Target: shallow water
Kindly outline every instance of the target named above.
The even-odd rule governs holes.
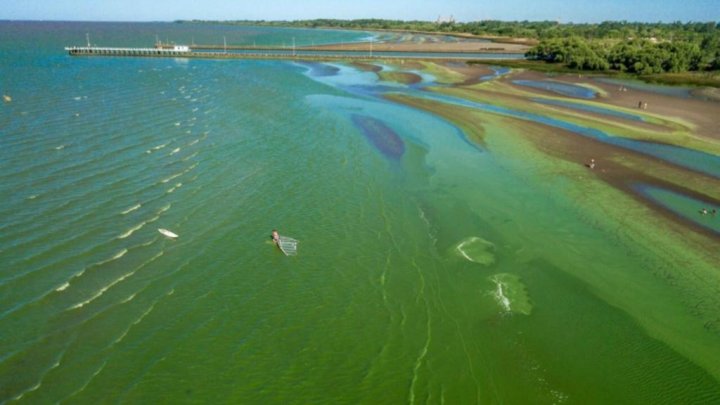
[[[592,99],[596,97],[596,92],[588,88],[567,83],[562,83],[549,80],[512,80],[514,84],[545,90],[566,96],[584,99]]]
[[[561,178],[540,180],[529,175],[533,163],[495,150],[513,150],[512,129],[488,125],[488,147],[471,143],[460,129],[436,116],[377,98],[387,89],[400,86],[344,65],[316,66],[286,62],[149,59],[71,58],[62,52],[62,41],[84,35],[84,23],[26,25],[22,29],[2,22],[2,50],[3,90],[14,99],[1,107],[0,170],[0,334],[0,403],[16,398],[25,403],[170,402],[310,403],[409,402],[487,403],[700,402],[720,399],[718,376],[669,343],[673,337],[649,332],[641,318],[662,312],[674,327],[687,332],[695,353],[716,354],[720,339],[688,315],[683,296],[655,273],[658,259],[652,253],[619,243],[617,233],[592,224]],[[95,24],[96,36],[128,38],[125,44],[140,43],[154,29],[184,39],[188,27],[170,24],[122,26]],[[268,239],[271,228],[299,240],[297,256],[285,257]],[[195,28],[207,35],[245,35],[243,28]],[[160,227],[180,235],[175,240],[159,234]],[[295,32],[315,39],[322,31]],[[20,38],[39,47],[17,47]],[[343,33],[349,40],[366,34]]]

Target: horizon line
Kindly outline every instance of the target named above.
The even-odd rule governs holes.
[[[241,19],[229,20],[201,19],[197,19],[149,20],[106,20],[102,19],[98,20],[46,19],[4,19],[0,18],[0,22],[80,22],[91,23],[95,22],[100,23],[179,23],[188,22],[211,23],[225,23],[229,24],[238,22],[257,23],[290,23],[308,21],[328,20],[349,22],[363,20],[393,21],[410,23],[413,22],[436,23],[436,21],[415,19],[411,20],[380,18],[369,17],[371,18],[355,18],[351,19],[331,18],[313,18],[309,19],[281,20],[262,19],[258,20],[245,20]],[[515,20],[493,19],[481,19],[483,20],[461,21],[456,21],[455,24],[465,24],[481,22],[530,23],[554,22],[560,25],[566,25],[570,24],[579,25],[583,24],[592,25],[597,25],[610,22],[612,23],[647,24],[671,24],[678,23],[685,24],[700,23],[702,24],[713,23],[720,25],[720,21],[709,20],[705,21],[694,20],[650,21],[610,20],[605,20],[598,22],[586,22],[547,20]]]

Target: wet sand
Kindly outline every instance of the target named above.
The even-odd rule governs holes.
[[[595,100],[600,104],[606,104],[650,113],[668,117],[675,117],[695,125],[694,132],[699,136],[716,140],[720,140],[720,102],[703,100],[695,98],[680,98],[649,91],[640,90],[626,87],[624,91],[618,85],[600,82],[592,76],[580,75],[565,75],[552,76],[553,80],[561,81],[573,84],[587,84],[601,88],[606,91],[607,96]],[[536,80],[548,79],[547,75],[538,72],[524,71],[513,75],[511,79]],[[542,94],[557,95],[555,93],[532,89]],[[638,108],[639,102],[647,103],[647,108]]]
[[[524,54],[531,47],[525,44],[511,43],[483,42],[471,41],[460,41],[458,42],[423,42],[419,43],[403,42],[398,43],[368,42],[324,45],[320,46],[305,47],[301,49],[314,50],[359,51],[368,51],[372,48],[373,51],[382,52],[424,52],[467,53],[519,53]]]
[[[549,76],[539,72],[518,71],[497,79],[490,85],[477,85],[477,78],[493,72],[485,66],[464,66],[457,64],[444,64],[443,67],[462,75],[465,80],[438,91],[506,106],[536,113],[553,109],[580,119],[591,127],[614,126],[632,131],[651,133],[661,136],[672,136],[679,131],[689,132],[685,136],[706,138],[708,144],[716,146],[720,136],[720,127],[714,119],[720,115],[720,103],[690,98],[681,98],[640,90],[619,91],[618,86],[601,82],[584,76],[560,75]],[[641,184],[659,187],[706,202],[711,206],[720,207],[720,178],[701,173],[660,159],[561,129],[526,120],[502,117],[507,124],[519,130],[523,137],[532,142],[536,149],[549,157],[570,162],[583,169],[588,180],[595,178],[622,192],[675,225],[675,230],[680,234],[689,229],[714,241],[720,241],[720,235],[642,196],[634,186]],[[639,109],[668,119],[657,123],[649,123],[561,107],[540,105],[532,101],[533,94],[574,101],[579,99],[565,97],[553,92],[511,84],[513,80],[549,80],[594,86],[604,90],[605,96],[594,99],[591,103],[637,110],[638,98],[648,103],[647,110]],[[462,128],[470,140],[485,145],[485,131],[482,119],[477,116],[490,113],[478,113],[469,108],[453,106],[434,101],[401,96],[389,96],[395,101],[426,110],[449,120]],[[594,169],[590,168],[591,159],[595,160]]]

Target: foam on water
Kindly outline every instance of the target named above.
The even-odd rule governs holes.
[[[517,313],[526,315],[530,315],[533,307],[528,294],[527,288],[517,275],[506,273],[499,273],[488,278],[495,284],[495,290],[491,293],[504,313]]]
[[[455,248],[457,254],[469,261],[486,266],[494,265],[496,260],[495,253],[495,245],[492,243],[480,237],[474,236],[465,239],[458,243]]]
[[[130,236],[135,232],[138,230],[142,229],[147,223],[148,222],[144,221],[140,223],[127,230],[127,231],[117,236],[117,239],[124,239]]]
[[[65,282],[60,286],[55,289],[56,292],[60,292],[65,290],[66,289],[70,286],[70,284],[69,282]]]
[[[140,208],[143,205],[139,203],[137,204],[132,206],[121,212],[122,215],[125,215]]]

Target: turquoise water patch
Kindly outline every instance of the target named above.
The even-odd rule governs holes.
[[[490,69],[493,70],[493,74],[481,76],[480,79],[482,81],[487,81],[495,79],[504,75],[505,75],[511,71],[511,69],[506,67],[492,66],[490,66]]]
[[[584,111],[616,117],[634,121],[646,121],[645,118],[639,115],[615,110],[594,105],[582,104],[568,101],[537,98],[532,98],[532,101],[542,104],[559,106]]]
[[[332,76],[337,75],[340,69],[338,67],[331,65],[322,63],[304,62],[296,62],[299,66],[307,67],[311,76],[319,77],[326,76]]]
[[[581,86],[553,81],[519,80],[512,80],[513,84],[545,90],[571,97],[591,99],[596,97],[596,92],[590,89]]]
[[[584,136],[626,149],[652,156],[674,164],[704,173],[717,178],[720,177],[720,156],[709,153],[673,145],[642,141],[616,136],[595,128],[587,127],[547,116],[520,111],[498,106],[466,100],[456,97],[425,92],[417,95],[421,97],[442,102],[459,105],[499,114],[527,120],[566,130]]]
[[[530,315],[533,307],[528,293],[527,288],[517,275],[506,273],[500,273],[489,277],[489,280],[495,284],[495,290],[491,291],[493,296],[503,312],[508,313],[516,313],[526,315]]]
[[[642,195],[656,203],[671,211],[677,215],[717,234],[720,235],[720,205],[715,205],[711,203],[703,201],[669,190],[658,187],[642,184],[638,184],[633,187]]]
[[[473,236],[465,239],[456,245],[455,249],[456,253],[461,257],[469,261],[480,264],[484,266],[490,266],[496,263],[496,248],[493,243],[480,237]]]

